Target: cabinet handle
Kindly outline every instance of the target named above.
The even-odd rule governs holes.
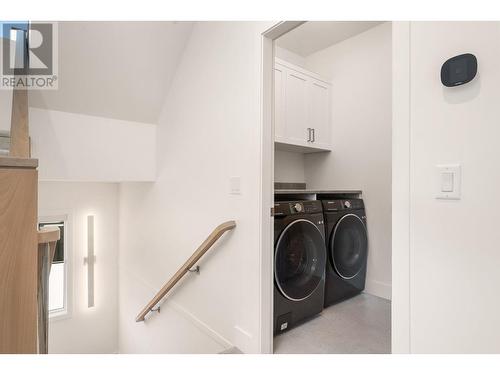
[[[308,133],[308,137],[307,141],[310,142],[311,142],[311,128],[307,128]]]
[[[312,142],[315,142],[315,130],[316,129],[312,128]]]

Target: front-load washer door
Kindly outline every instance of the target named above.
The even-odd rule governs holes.
[[[299,219],[289,224],[282,232],[275,246],[275,279],[277,286],[283,295],[287,298],[294,301],[300,301],[305,299],[311,295],[320,284],[324,274],[326,263],[326,249],[323,236],[317,226],[305,219]]]
[[[329,250],[331,263],[338,275],[344,279],[353,279],[362,269],[367,260],[368,244],[366,227],[361,219],[357,215],[351,214],[347,214],[340,219],[337,223],[331,237]]]

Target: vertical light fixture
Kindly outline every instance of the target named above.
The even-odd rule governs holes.
[[[87,218],[87,256],[86,260],[88,277],[87,276],[88,288],[88,307],[94,307],[94,265],[95,261],[94,248],[94,216],[90,214]]]

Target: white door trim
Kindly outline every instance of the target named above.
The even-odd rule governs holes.
[[[392,22],[392,306],[391,318],[392,322],[392,353],[411,353],[411,324],[410,316],[411,312],[410,297],[410,166],[411,157],[410,150],[411,107],[410,74],[411,70],[410,57],[410,37],[411,23],[406,21]]]
[[[392,106],[392,247],[392,353],[411,353],[410,324],[410,162],[410,31],[411,22],[397,21],[392,23],[392,87],[393,91]],[[261,231],[260,236],[261,244],[260,261],[261,267],[260,284],[260,353],[273,353],[273,334],[272,330],[273,314],[273,274],[272,270],[273,258],[273,221],[270,215],[270,211],[274,203],[274,144],[273,107],[273,68],[274,54],[273,41],[304,22],[280,22],[262,34],[261,94],[262,106],[261,171]]]
[[[262,34],[261,52],[262,56],[261,65],[261,130],[261,180],[260,203],[261,210],[260,247],[260,307],[259,311],[260,333],[260,353],[267,354],[273,353],[273,293],[274,289],[273,278],[273,256],[274,252],[273,233],[274,220],[271,216],[271,209],[274,205],[274,126],[273,122],[274,102],[273,88],[274,46],[274,40],[303,23],[302,21],[288,21],[277,23]]]

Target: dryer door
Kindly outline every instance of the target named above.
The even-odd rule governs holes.
[[[276,244],[275,251],[275,279],[277,286],[283,295],[287,298],[294,301],[300,301],[305,299],[311,295],[316,289],[322,280],[324,274],[326,262],[326,249],[323,236],[317,226],[310,221],[303,219],[299,219],[289,224],[282,232]]]
[[[361,271],[367,259],[368,244],[366,227],[361,219],[357,215],[351,214],[347,214],[340,219],[334,229],[330,243],[330,260],[338,275],[344,279],[352,279]]]

